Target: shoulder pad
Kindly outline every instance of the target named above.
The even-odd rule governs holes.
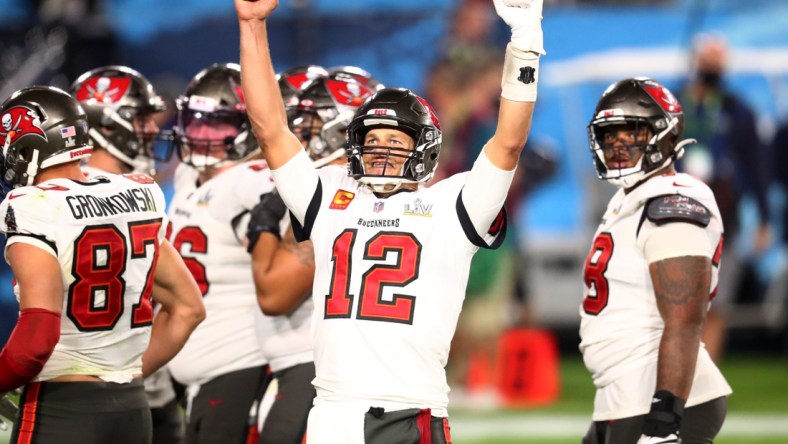
[[[646,203],[646,214],[649,220],[658,225],[673,222],[688,222],[705,228],[710,223],[711,215],[710,211],[702,204],[698,201],[692,198],[678,194],[656,196]]]

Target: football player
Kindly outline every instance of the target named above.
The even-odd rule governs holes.
[[[108,66],[94,69],[83,74],[72,84],[70,91],[87,113],[89,127],[88,131],[94,150],[83,166],[83,172],[90,178],[110,174],[142,173],[151,175],[155,173],[155,160],[169,160],[170,150],[164,158],[155,158],[151,147],[160,130],[153,117],[166,109],[164,101],[156,92],[152,84],[138,72],[126,66]],[[146,392],[151,409],[154,444],[176,444],[181,441],[183,433],[183,419],[177,404],[176,396],[169,373],[165,366],[144,380]]]
[[[0,393],[25,385],[11,442],[89,442],[138,443],[151,440],[151,418],[141,379],[155,372],[178,351],[205,315],[198,287],[177,252],[164,237],[168,224],[163,193],[151,178],[142,174],[114,175],[88,180],[78,162],[92,153],[86,114],[77,102],[64,91],[50,87],[32,87],[18,91],[3,103],[0,115],[5,124],[0,135],[2,150],[1,182],[10,192],[0,206],[0,228],[8,237],[5,255],[15,275],[14,289],[22,309],[14,332],[0,355]],[[150,301],[152,292],[162,308],[155,316]]]
[[[246,442],[250,410],[266,389],[268,366],[257,337],[269,336],[273,327],[264,317],[256,302],[254,281],[250,272],[251,262],[245,244],[249,211],[260,201],[260,197],[274,190],[267,164],[261,160],[247,160],[260,153],[247,117],[238,64],[225,63],[212,65],[198,73],[187,86],[182,96],[177,100],[178,116],[175,132],[180,163],[175,173],[175,193],[169,209],[172,225],[171,243],[180,253],[196,280],[203,295],[208,316],[168,367],[175,379],[187,387],[187,418],[185,442]]]
[[[94,69],[81,75],[71,86],[71,93],[87,112],[90,138],[95,149],[87,162],[88,166],[87,173],[108,173],[121,174],[134,172],[150,175],[155,174],[155,160],[168,161],[170,152],[157,157],[153,151],[153,144],[160,131],[154,117],[166,109],[165,102],[157,93],[153,86],[142,74],[128,67],[122,66],[107,66]]]
[[[329,166],[316,170],[298,138],[289,130],[268,50],[265,22],[276,6],[276,0],[235,0],[241,35],[242,72],[250,117],[281,196],[289,210],[297,239],[312,239],[315,251],[313,338],[315,356],[317,396],[308,419],[307,443],[417,442],[422,439],[437,443],[449,442],[447,413],[448,393],[444,368],[463,299],[471,260],[478,248],[495,248],[502,242],[506,224],[502,207],[530,127],[535,98],[539,57],[542,53],[541,1],[496,1],[496,9],[514,30],[508,50],[498,128],[471,170],[427,187],[421,186],[433,176],[441,147],[441,127],[430,106],[411,90],[382,88],[359,107],[348,128],[349,164],[347,168]]]
[[[260,443],[301,444],[307,425],[307,416],[316,394],[311,382],[315,375],[310,325],[314,304],[309,296],[314,274],[314,254],[311,242],[297,243],[290,229],[280,241],[280,225],[287,209],[278,194],[272,193],[262,200],[252,211],[247,232],[259,304],[265,314],[275,316],[276,334],[263,338],[263,349],[278,385],[278,395],[265,416],[260,437]],[[291,110],[291,125],[316,166],[346,163],[345,153],[346,129],[355,109],[371,94],[371,90],[348,75],[332,74],[326,77],[316,78],[304,86]]]
[[[593,422],[583,441],[587,444],[626,443],[710,443],[721,428],[726,413],[726,397],[732,390],[699,340],[707,308],[716,291],[723,227],[714,195],[706,185],[689,175],[675,173],[674,163],[693,140],[683,140],[684,117],[682,107],[669,90],[650,78],[630,78],[612,84],[598,102],[588,129],[592,157],[599,177],[618,187],[597,230],[584,268],[585,296],[581,306],[580,349],[597,389],[594,403]]]

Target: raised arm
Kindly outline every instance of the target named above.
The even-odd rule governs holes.
[[[484,150],[491,163],[497,168],[509,171],[515,168],[528,136],[536,98],[539,75],[539,58],[544,52],[541,26],[542,12],[542,0],[494,0],[494,5],[499,16],[511,27],[512,33],[511,41],[507,47],[502,82],[502,94],[496,131]]]
[[[288,127],[285,111],[270,55],[266,26],[266,20],[278,4],[278,0],[234,0],[239,20],[240,36],[240,51],[242,83],[249,118],[255,135],[261,147],[265,158],[272,169],[277,169],[289,161],[294,155],[303,150],[302,145]]]
[[[160,246],[158,262],[155,269],[153,295],[154,300],[163,306],[154,318],[149,345],[143,355],[143,376],[148,376],[165,364],[180,351],[191,333],[204,318],[206,314],[199,288],[177,252],[166,239]]]
[[[499,213],[505,201],[514,176],[514,171],[529,134],[537,90],[539,56],[544,53],[541,25],[542,0],[493,0],[497,13],[512,28],[512,39],[507,48],[503,72],[501,100],[496,131],[478,158],[466,179],[462,194],[462,200],[477,234],[484,236]]]

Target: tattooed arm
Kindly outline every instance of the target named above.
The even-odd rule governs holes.
[[[256,289],[258,304],[266,315],[275,316],[288,314],[298,307],[301,303],[310,293],[315,269],[312,243],[308,241],[297,243],[293,235],[291,228],[280,242],[279,237],[267,232],[262,233],[252,252],[252,268]]]
[[[659,350],[656,391],[667,390],[684,401],[688,398],[694,375],[702,328],[706,313],[709,296],[711,273],[711,258],[700,256],[681,256],[651,263],[649,269],[653,284],[658,308],[665,324]]]

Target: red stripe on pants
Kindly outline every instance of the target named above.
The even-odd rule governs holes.
[[[38,400],[40,392],[41,383],[31,383],[27,385],[25,392],[24,405],[21,413],[19,431],[17,444],[32,444],[37,417]]]
[[[452,444],[450,433],[450,428],[448,418],[443,418],[442,423],[443,423],[443,427],[444,435],[446,442],[446,444]]]
[[[431,429],[430,425],[431,419],[431,409],[421,409],[417,417],[417,427],[420,435],[419,444],[431,444]]]

